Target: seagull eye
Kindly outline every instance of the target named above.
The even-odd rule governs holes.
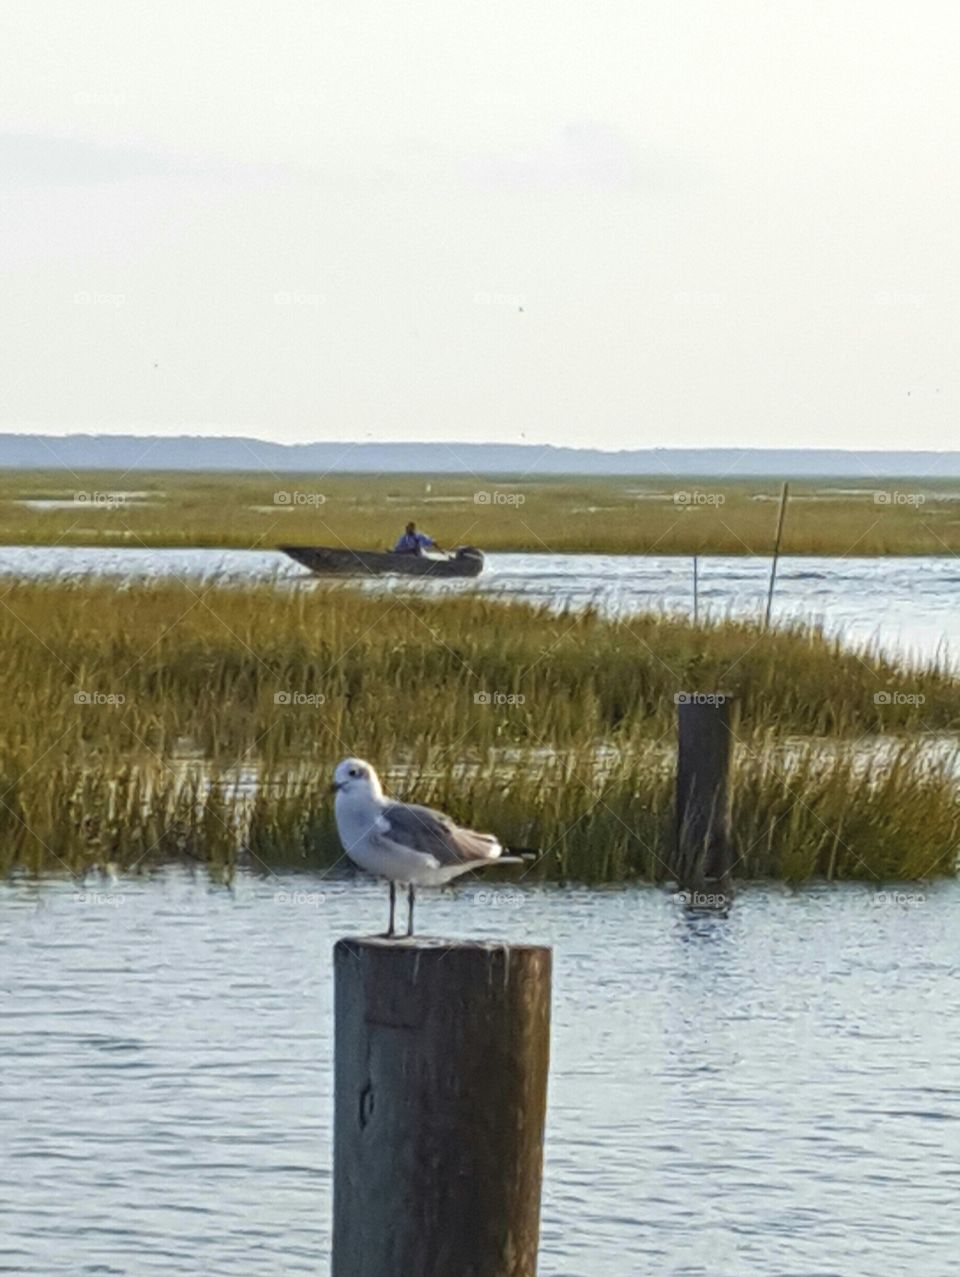
[[[360,776],[360,770],[352,767],[349,771],[349,776],[356,778]]]

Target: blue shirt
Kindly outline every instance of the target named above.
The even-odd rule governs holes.
[[[433,540],[425,534],[418,532],[410,533],[404,532],[398,540],[394,548],[394,552],[416,552],[434,545]]]

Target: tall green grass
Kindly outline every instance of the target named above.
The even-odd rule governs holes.
[[[960,681],[944,669],[909,670],[880,655],[851,651],[809,627],[766,632],[750,621],[717,622],[698,627],[683,618],[647,615],[611,622],[590,611],[566,614],[470,595],[437,599],[374,596],[343,589],[204,588],[171,583],[125,588],[93,583],[78,585],[14,584],[0,599],[0,638],[6,658],[0,673],[0,750],[32,760],[47,749],[95,760],[199,751],[221,764],[249,756],[261,762],[362,753],[386,758],[415,756],[422,747],[446,744],[456,756],[512,745],[551,748],[654,739],[673,728],[677,698],[686,693],[724,691],[741,696],[743,729],[837,736],[886,731],[951,730],[960,727]]]
[[[565,615],[477,596],[385,599],[344,589],[196,588],[171,582],[127,588],[85,583],[11,586],[0,601],[0,638],[6,658],[0,677],[0,868],[40,872],[147,868],[170,859],[193,860],[229,872],[234,865],[333,865],[339,856],[327,786],[334,762],[348,753],[366,756],[388,775],[398,795],[439,804],[467,822],[492,828],[512,844],[544,852],[531,874],[603,882],[634,876],[660,880],[672,834],[672,767],[677,696],[697,691],[738,693],[742,702],[737,790],[740,872],[748,876],[906,877],[955,870],[957,834],[957,764],[932,763],[922,750],[924,735],[960,727],[960,682],[944,669],[910,671],[881,656],[851,652],[812,629],[766,632],[744,621],[696,626],[685,620],[650,615],[614,623],[590,612]],[[860,737],[877,732],[911,737],[865,766]],[[820,739],[790,746],[795,735]]]
[[[65,765],[4,777],[0,821],[0,862],[7,871],[66,872],[76,875],[146,872],[173,861],[192,861],[228,877],[239,864],[262,874],[297,867],[339,872],[345,864],[334,826],[326,771],[263,771],[258,784],[237,794],[230,779],[198,771],[178,777],[154,764],[118,772]],[[960,802],[956,756],[934,763],[913,743],[904,743],[879,767],[866,768],[864,756],[849,743],[828,754],[809,741],[785,757],[753,740],[738,751],[735,773],[736,876],[802,882],[814,877],[871,881],[908,880],[954,875],[960,846]],[[504,868],[500,874],[529,881],[560,880],[605,883],[635,879],[668,882],[673,836],[673,782],[670,752],[648,743],[598,767],[597,756],[574,752],[466,767],[444,752],[387,778],[395,796],[434,804],[479,827],[496,831],[508,846],[535,850],[537,859],[522,870]]]

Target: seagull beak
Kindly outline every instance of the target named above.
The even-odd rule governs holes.
[[[335,781],[330,784],[329,792],[333,794],[344,788],[345,782],[337,782]]]

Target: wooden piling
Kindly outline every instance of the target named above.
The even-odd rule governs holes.
[[[733,787],[732,782],[733,748],[738,716],[738,703],[730,694],[689,694],[678,703],[678,759],[676,797],[676,855],[674,871],[681,888],[688,892],[710,894],[709,888],[714,885],[728,886],[734,859],[732,820]]]
[[[536,1277],[549,1043],[551,951],[546,947],[419,939],[400,941],[372,937],[340,940],[335,947],[335,1093],[333,1277]]]

